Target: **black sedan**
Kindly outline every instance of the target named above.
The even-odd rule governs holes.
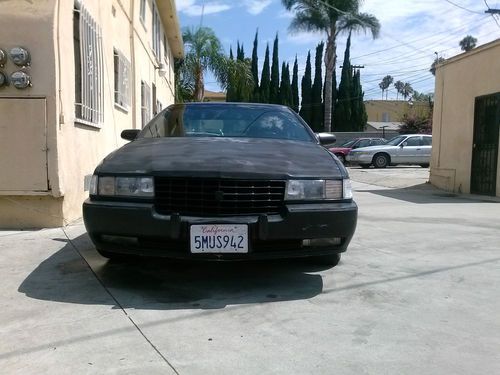
[[[332,135],[316,135],[298,115],[287,107],[262,104],[206,103],[171,105],[161,112],[143,130],[124,130],[121,136],[131,142],[107,156],[96,169],[92,178],[89,198],[83,205],[84,222],[91,239],[101,255],[110,258],[132,255],[215,260],[263,259],[299,257],[313,257],[318,262],[336,265],[354,235],[357,219],[357,206],[353,200],[348,173],[336,157],[320,144],[332,143]]]

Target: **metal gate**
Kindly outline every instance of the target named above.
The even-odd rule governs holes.
[[[471,178],[471,193],[496,196],[496,185],[498,161],[500,118],[500,93],[490,95],[477,97],[475,101],[474,128],[474,134],[472,155]]]

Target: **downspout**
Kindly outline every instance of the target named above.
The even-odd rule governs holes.
[[[132,125],[135,130],[137,127],[137,116],[136,118],[137,113],[136,96],[137,92],[136,87],[136,81],[137,79],[136,74],[136,70],[135,47],[134,35],[135,29],[134,31],[135,23],[134,25],[135,17],[135,7],[136,1],[130,1],[130,13],[131,15],[129,32],[130,34],[130,48],[131,54],[132,78],[132,94],[131,92],[132,98],[131,102],[132,118]]]
[[[438,168],[440,168],[440,161],[442,145],[442,131],[443,119],[444,99],[444,72],[441,71],[441,78],[440,76],[441,82],[441,103],[440,114],[439,135],[438,160],[437,167]]]
[[[57,91],[55,100],[57,113],[57,124],[55,128],[55,133],[54,137],[55,141],[55,145],[51,148],[49,148],[48,139],[48,134],[50,130],[49,126],[49,121],[46,121],[46,149],[47,171],[47,180],[48,188],[52,191],[52,195],[57,198],[63,196],[63,192],[61,190],[61,177],[59,173],[59,160],[58,156],[59,152],[58,145],[58,131],[65,122],[64,113],[64,109],[62,100],[61,57],[60,34],[60,18],[61,0],[56,0],[57,13],[56,14],[55,26],[57,50]],[[49,169],[49,150],[54,160],[53,167]],[[57,185],[55,188],[53,182],[51,185],[51,174],[57,176],[55,180]]]

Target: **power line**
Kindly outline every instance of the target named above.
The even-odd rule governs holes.
[[[450,0],[444,0],[447,2],[459,8],[469,12],[471,13],[478,14],[483,14],[483,13],[471,10],[460,5],[455,3]]]

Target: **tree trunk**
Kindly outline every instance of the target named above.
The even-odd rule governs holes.
[[[324,58],[325,66],[325,77],[324,100],[324,132],[331,132],[333,127],[332,115],[334,103],[332,103],[332,93],[333,73],[335,69],[336,61],[336,43],[335,26],[333,26],[331,31],[327,38],[326,50]]]
[[[200,68],[197,73],[196,76],[195,81],[194,100],[197,102],[202,102],[204,98],[204,81],[203,70],[204,69]]]

